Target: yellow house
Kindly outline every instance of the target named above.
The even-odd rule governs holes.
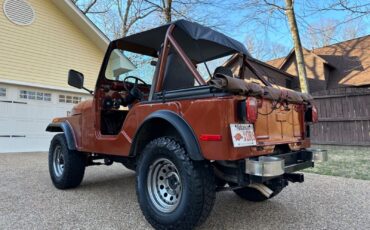
[[[44,151],[48,149],[50,139],[50,135],[44,131],[47,125],[53,117],[67,115],[67,111],[71,110],[72,106],[80,101],[91,97],[87,92],[78,90],[67,85],[67,75],[69,69],[75,69],[85,74],[85,87],[93,89],[101,65],[105,50],[110,42],[99,29],[69,0],[0,0],[1,9],[0,14],[0,152],[15,152]]]

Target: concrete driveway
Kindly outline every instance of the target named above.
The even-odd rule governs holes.
[[[46,153],[29,153],[27,154],[0,154],[0,229],[147,229],[151,229],[140,212],[135,193],[135,177],[133,172],[125,169],[122,165],[88,167],[82,185],[76,189],[65,191],[61,191],[54,188],[49,178]],[[278,196],[264,203],[255,203],[243,201],[231,192],[218,193],[214,209],[207,221],[200,229],[370,229],[370,181],[348,179],[310,174],[306,174],[306,182],[302,184],[291,184]]]

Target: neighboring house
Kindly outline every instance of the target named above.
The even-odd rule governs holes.
[[[370,101],[370,35],[311,50],[304,49],[304,56],[310,91],[315,99],[315,103],[318,108],[319,114],[319,123],[313,125],[312,130],[311,139],[313,143],[318,144],[352,145],[365,146],[370,146],[370,111],[369,107]],[[298,76],[294,50],[286,57],[272,60],[267,63],[275,67],[292,75]],[[298,77],[294,77],[293,88],[299,89],[299,82]]]
[[[304,49],[303,51],[307,74],[309,82],[310,92],[314,92],[347,87],[362,87],[370,86],[370,35],[342,42],[311,50]],[[269,64],[294,76],[298,76],[295,53],[293,49],[287,57],[272,60],[267,62]],[[294,88],[299,89],[299,82],[297,77],[293,83]]]
[[[252,71],[256,72],[262,76],[271,83],[275,85],[280,86],[287,88],[292,89],[293,85],[293,81],[295,80],[295,76],[281,70],[273,66],[267,64],[259,60],[249,57],[247,59],[247,63],[246,67],[242,72],[240,69],[243,60],[242,56],[238,55],[233,55],[230,59],[226,61],[223,65],[230,68],[235,76],[239,76],[243,75],[244,79],[248,79],[252,81],[257,83],[262,84],[258,78]]]
[[[93,89],[105,51],[109,41],[78,9],[70,0],[0,0],[1,9],[0,14],[0,152],[47,151],[52,135],[44,131],[47,125],[53,117],[66,116],[74,104],[91,97],[86,91],[78,90],[67,85],[68,69],[75,69],[85,74],[85,84],[87,88]]]

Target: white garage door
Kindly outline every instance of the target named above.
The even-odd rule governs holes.
[[[44,151],[48,150],[51,138],[55,134],[45,132],[45,129],[54,117],[66,116],[67,112],[71,110],[72,107],[81,97],[77,95],[71,95],[67,93],[38,89],[14,87],[9,86],[5,87],[0,85],[0,152],[23,152]],[[2,89],[5,89],[6,95],[1,96]]]

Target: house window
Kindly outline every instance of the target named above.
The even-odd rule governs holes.
[[[60,103],[77,104],[80,102],[81,102],[82,98],[77,96],[63,95],[59,95],[59,101]]]
[[[72,96],[66,96],[66,103],[72,103]]]
[[[43,100],[43,98],[44,94],[40,92],[37,92],[37,100]]]
[[[0,95],[1,97],[5,97],[6,95],[6,88],[0,88]]]
[[[65,99],[65,95],[59,95],[59,102],[61,103],[65,103],[66,102]]]
[[[28,91],[28,98],[26,99],[35,100],[36,98],[36,92],[32,91]]]
[[[43,100],[46,101],[51,101],[51,94],[49,93],[44,93],[44,95]]]
[[[81,102],[81,97],[73,97],[73,103],[75,104],[79,104],[77,103]]]
[[[25,99],[27,99],[27,91],[23,90],[21,90],[20,93],[20,98]]]
[[[31,100],[44,101],[51,101],[51,94],[49,93],[40,92],[36,91],[22,90],[20,92],[20,98],[23,99]]]

